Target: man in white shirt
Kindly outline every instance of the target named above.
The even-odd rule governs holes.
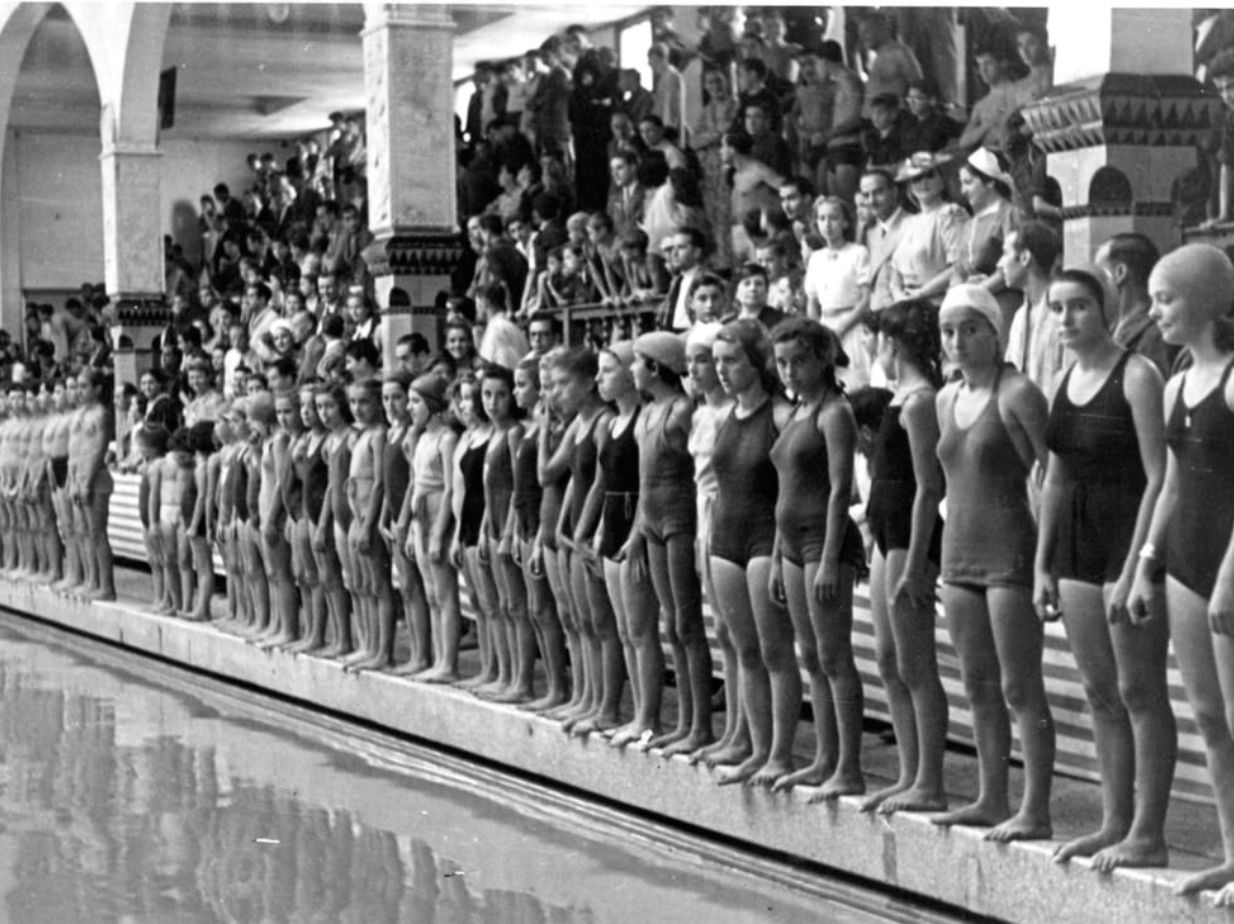
[[[1050,278],[1061,252],[1061,239],[1052,228],[1041,222],[1029,221],[1007,235],[998,265],[1002,271],[1008,287],[1023,292],[1024,302],[1015,312],[1009,331],[1005,354],[1006,361],[1013,364],[1048,395],[1065,364],[1065,349],[1061,341],[1058,320],[1049,310],[1047,299]]]
[[[531,348],[521,329],[508,318],[508,299],[506,287],[498,282],[481,287],[476,293],[477,313],[479,318],[485,325],[478,352],[483,360],[513,370]]]

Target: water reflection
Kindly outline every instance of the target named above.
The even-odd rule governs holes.
[[[7,920],[18,922],[323,922],[447,924],[689,920],[719,921],[820,920],[820,908],[811,898],[638,843],[605,842],[594,832],[532,816],[457,786],[397,774],[358,759],[363,745],[344,750],[287,728],[273,712],[268,723],[227,708],[80,657],[80,651],[34,641],[6,622],[0,632],[0,886]],[[838,909],[821,920],[869,920]]]

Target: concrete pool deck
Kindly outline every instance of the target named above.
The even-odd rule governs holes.
[[[859,811],[859,798],[845,798],[828,805],[809,804],[810,789],[780,795],[745,787],[717,788],[711,771],[678,758],[611,748],[603,740],[566,737],[555,722],[481,700],[457,689],[429,686],[377,673],[348,674],[332,661],[263,650],[210,624],[190,623],[145,612],[137,602],[141,575],[119,571],[120,602],[85,604],[58,597],[42,586],[0,580],[0,605],[55,625],[366,722],[700,830],[916,894],[981,915],[1017,922],[1171,921],[1186,922],[1229,921],[1228,912],[1212,908],[1206,897],[1186,899],[1172,895],[1172,887],[1184,873],[1211,864],[1220,849],[1211,805],[1174,800],[1168,833],[1172,849],[1171,870],[1120,870],[1106,877],[1092,873],[1085,860],[1059,866],[1050,859],[1057,841],[994,845],[983,840],[981,829],[938,829],[923,815],[870,816]],[[1097,827],[1100,793],[1093,783],[1057,777],[1053,805],[1058,840]],[[894,749],[872,733],[865,738],[863,753],[873,788],[895,772]],[[947,756],[948,778],[956,804],[975,790],[975,758],[954,752]],[[808,746],[809,724],[804,723],[799,747]],[[1012,771],[1017,798],[1020,774]]]

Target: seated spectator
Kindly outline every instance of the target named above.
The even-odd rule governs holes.
[[[175,396],[167,391],[168,379],[161,369],[154,368],[143,372],[139,380],[139,388],[146,401],[146,409],[143,422],[147,425],[160,425],[172,432],[181,426],[181,409]]]
[[[227,407],[227,403],[224,397],[215,387],[212,368],[209,359],[199,358],[191,361],[187,364],[186,371],[187,384],[192,396],[184,406],[183,415],[183,426],[191,427],[200,422],[207,421],[217,422]]]
[[[452,362],[456,372],[478,369],[483,363],[475,347],[472,326],[465,320],[453,320],[446,323],[443,334],[446,354]]]
[[[615,232],[612,220],[606,212],[596,212],[587,217],[587,257],[590,276],[603,301],[610,301],[620,297],[622,288],[622,268],[620,239]]]
[[[479,349],[480,358],[512,370],[530,349],[527,339],[520,328],[509,319],[507,291],[499,285],[491,285],[481,289],[477,294],[476,302],[478,319],[485,326]]]
[[[943,111],[936,83],[927,77],[911,82],[906,96],[907,108],[901,130],[901,136],[905,157],[918,151],[935,152],[944,149],[960,135],[963,128]]]
[[[667,255],[669,268],[673,275],[666,297],[657,314],[657,327],[663,330],[686,331],[695,321],[691,311],[690,293],[693,286],[694,279],[705,271],[706,237],[696,227],[676,227],[668,239]]]
[[[905,119],[900,105],[900,98],[890,94],[883,94],[870,101],[870,125],[863,133],[863,146],[867,166],[895,166],[916,149],[906,149],[903,132]]]
[[[650,251],[646,233],[636,228],[621,237],[623,296],[629,301],[648,301],[664,294],[668,287],[669,276],[664,258]]]
[[[503,162],[498,171],[498,183],[502,191],[485,209],[485,214],[495,214],[505,223],[525,212],[528,208],[526,200],[527,189],[520,184],[518,179],[521,174],[517,169],[512,169],[511,165]]]
[[[554,196],[560,204],[560,214],[565,215],[573,211],[575,206],[574,186],[571,182],[566,165],[565,155],[562,150],[551,149],[541,152],[539,160],[540,172],[540,188],[537,192]]]
[[[999,151],[1002,147],[1004,126],[1009,115],[1031,100],[1026,97],[1024,87],[1013,81],[1010,75],[1010,63],[996,44],[978,50],[976,57],[978,74],[990,90],[973,106],[968,123],[955,145],[964,153],[982,146]]]
[[[860,41],[867,54],[873,54],[873,59],[867,69],[867,82],[865,93],[867,101],[866,115],[870,114],[875,99],[887,93],[899,100],[905,98],[910,83],[923,77],[921,66],[912,50],[893,36],[893,22],[887,11],[873,10],[861,15],[858,25]]]
[[[535,256],[534,264],[541,268],[546,265],[547,253],[567,241],[566,231],[562,217],[562,201],[550,194],[544,193],[532,200],[532,223],[535,230],[532,245]]]
[[[507,237],[502,219],[495,214],[481,215],[478,224],[482,250],[472,285],[468,291],[474,296],[474,292],[486,285],[495,283],[504,285],[513,299],[523,292],[528,270],[527,261]]]
[[[663,121],[655,113],[642,117],[638,124],[639,134],[649,155],[656,152],[662,155],[670,168],[688,168],[688,162],[682,150],[667,138]]]
[[[546,282],[546,286],[555,308],[597,303],[599,297],[595,287],[591,281],[588,273],[585,249],[579,245],[567,243],[559,249],[560,262],[560,270],[555,274],[550,273]]]
[[[720,320],[726,324],[739,320],[756,320],[769,332],[786,317],[784,313],[768,306],[769,284],[766,271],[756,263],[745,263],[736,270],[734,280],[734,310]]]

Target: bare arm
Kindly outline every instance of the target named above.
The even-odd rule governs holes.
[[[575,543],[581,546],[593,538],[597,531],[602,517],[603,502],[607,486],[603,466],[597,464],[591,485],[587,486],[587,495],[578,522],[574,524],[573,539]],[[597,454],[601,453],[612,439],[611,430],[612,414],[605,411],[595,423],[592,437],[597,445]]]
[[[822,559],[833,570],[838,566],[852,494],[854,459],[856,444],[856,425],[847,401],[832,401],[819,411],[817,423],[827,447],[830,487],[825,540]]]
[[[924,394],[909,396],[902,408],[901,419],[908,436],[916,485],[912,514],[910,540],[905,567],[905,572],[917,575],[924,574],[930,543],[938,517],[938,508],[942,493],[942,475],[936,454],[939,430],[933,399]]]

